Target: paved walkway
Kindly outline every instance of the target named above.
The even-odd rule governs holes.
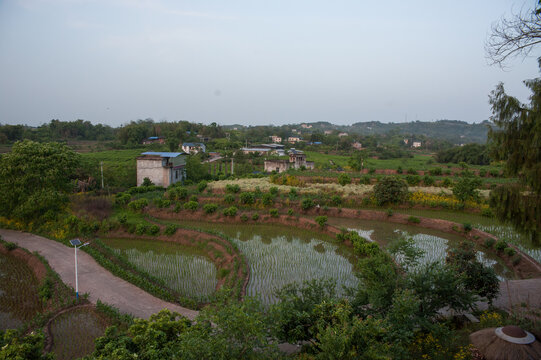
[[[79,294],[89,293],[89,301],[95,304],[98,299],[105,303],[115,306],[122,312],[131,314],[137,317],[148,319],[153,314],[164,308],[177,312],[193,320],[198,312],[157,298],[137,287],[117,277],[102,267],[89,255],[83,251],[78,251]],[[0,229],[0,235],[6,241],[12,242],[32,252],[36,251],[46,259],[50,265],[59,275],[63,282],[75,288],[74,261],[74,249],[52,240],[32,234],[9,230]]]

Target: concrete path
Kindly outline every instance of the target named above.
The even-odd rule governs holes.
[[[102,267],[89,255],[82,250],[77,252],[78,260],[79,294],[89,293],[89,301],[95,304],[98,299],[105,303],[115,306],[122,312],[131,314],[137,317],[147,319],[153,314],[165,308],[179,313],[193,320],[198,312],[157,298],[137,287],[117,277]],[[63,282],[75,288],[74,253],[74,249],[52,240],[36,235],[10,230],[0,229],[0,235],[5,241],[12,242],[32,252],[36,251],[48,261],[52,269],[58,273]]]

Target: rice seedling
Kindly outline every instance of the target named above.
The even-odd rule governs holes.
[[[26,321],[31,320],[36,314],[42,310],[42,305],[38,293],[39,284],[30,267],[26,265],[23,261],[8,254],[4,254],[0,253],[0,330],[4,330],[18,327]]]
[[[332,278],[336,283],[340,294],[344,286],[351,287],[358,285],[358,281],[353,272],[353,267],[346,257],[339,254],[338,246],[313,238],[307,241],[299,238],[285,235],[276,235],[269,237],[252,233],[249,240],[240,240],[244,236],[240,234],[233,240],[245,255],[250,265],[250,279],[247,290],[247,295],[260,298],[263,303],[270,304],[277,300],[274,295],[274,291],[291,282],[296,282],[300,283],[307,280],[318,278]]]
[[[185,296],[200,299],[205,299],[214,293],[217,283],[217,273],[215,265],[208,259],[203,256],[195,254],[193,249],[184,247],[178,244],[147,240],[106,239],[106,242],[115,249],[115,251],[126,256],[129,262],[136,267],[164,281],[167,286]]]
[[[89,354],[94,351],[94,340],[103,335],[107,326],[107,322],[93,310],[88,308],[76,308],[60,315],[51,323],[51,333],[53,337],[53,346],[52,351],[58,360],[66,360],[79,358]]]

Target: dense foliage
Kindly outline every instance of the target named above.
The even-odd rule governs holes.
[[[378,205],[383,205],[393,203],[400,203],[406,200],[408,193],[408,187],[405,181],[397,177],[384,177],[374,188],[374,194],[376,201]]]
[[[59,212],[61,212],[68,200],[67,193],[74,189],[73,181],[79,163],[80,157],[66,146],[58,143],[38,143],[28,140],[15,143],[10,153],[5,154],[0,157],[0,192],[4,198],[0,203],[0,215],[25,222],[56,218]]]
[[[445,150],[439,151],[436,156],[436,160],[441,163],[453,163],[457,164],[461,162],[473,165],[486,165],[490,164],[490,159],[487,146],[479,144],[468,144],[463,146],[450,148]]]

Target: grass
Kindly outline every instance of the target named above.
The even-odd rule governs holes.
[[[106,186],[129,188],[128,187],[136,186],[136,157],[140,155],[143,151],[148,151],[148,148],[137,148],[139,149],[117,150],[111,150],[96,152],[90,152],[82,154],[84,160],[90,161],[99,166],[99,162],[103,162],[103,169],[104,181]],[[97,181],[102,178],[98,166],[96,174],[93,174]]]

